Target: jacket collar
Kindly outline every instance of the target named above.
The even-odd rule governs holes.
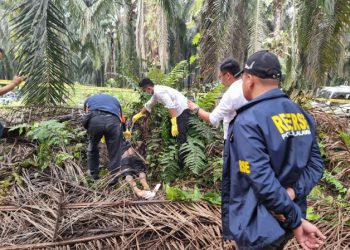
[[[273,89],[254,99],[250,101],[246,104],[237,110],[237,114],[263,101],[268,100],[284,97],[284,98],[288,98],[288,96],[282,91],[278,88],[274,89]]]

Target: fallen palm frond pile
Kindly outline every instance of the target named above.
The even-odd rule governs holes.
[[[74,120],[78,120],[83,112],[83,110],[78,108],[61,107],[29,106],[19,106],[15,107],[0,107],[0,118],[4,121],[6,125],[11,126],[19,124],[28,123],[46,120],[54,119],[59,121]]]
[[[81,186],[64,178],[62,169],[52,169],[52,175],[34,178],[26,169],[23,173],[23,185],[14,187],[12,195],[3,199],[0,208],[0,249],[154,249],[217,249],[222,244],[220,229],[220,207],[201,202],[172,202],[163,200],[141,201],[132,201],[133,197],[124,186],[113,190],[102,188],[92,189]]]

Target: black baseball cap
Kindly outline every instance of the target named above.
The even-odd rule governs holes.
[[[247,60],[244,67],[241,72],[246,72],[250,74],[254,75],[260,78],[267,79],[272,79],[281,80],[282,78],[281,66],[278,59],[276,55],[266,50],[262,50],[255,53],[250,56]]]

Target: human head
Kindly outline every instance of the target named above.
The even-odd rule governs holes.
[[[1,47],[0,49],[0,60],[4,59],[3,58],[4,51]]]
[[[149,93],[149,94],[153,94],[154,92],[154,84],[149,78],[146,78],[142,79],[139,83],[139,87],[142,88],[143,91]]]
[[[240,77],[240,74],[241,72],[239,64],[235,59],[231,58],[229,59],[227,59],[220,65],[219,70],[219,76],[218,76],[222,84],[226,86],[227,87],[231,85],[235,80],[235,79]]]
[[[270,52],[265,50],[254,53],[248,58],[242,71],[243,73],[243,92],[245,97],[248,101],[253,99],[257,97],[274,88],[278,88],[279,81],[281,80],[282,75],[281,70],[281,66],[277,57],[277,56]]]

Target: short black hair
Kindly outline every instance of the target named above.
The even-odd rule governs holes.
[[[153,87],[154,85],[154,84],[149,78],[145,78],[143,79],[139,82],[139,86],[140,88],[144,88],[149,86]]]
[[[0,53],[4,53],[4,51],[1,47],[0,49]]]
[[[223,72],[227,72],[231,74],[235,77],[238,77],[240,74],[241,70],[239,64],[235,59],[231,58],[227,59],[220,65],[220,71]]]

